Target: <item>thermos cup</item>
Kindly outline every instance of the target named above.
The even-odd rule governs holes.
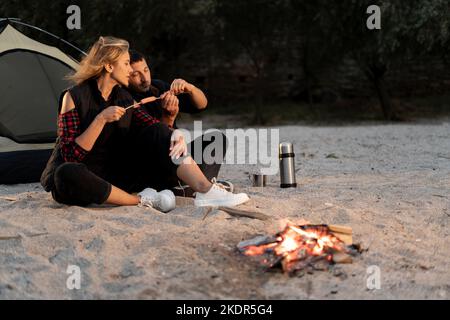
[[[280,175],[281,184],[280,185],[281,188],[292,188],[290,187],[296,188],[297,186],[295,174],[295,156],[294,151],[293,144],[289,142],[282,142],[279,146]]]
[[[259,174],[252,174],[250,177],[252,184],[253,187],[265,187],[267,183],[267,175]]]

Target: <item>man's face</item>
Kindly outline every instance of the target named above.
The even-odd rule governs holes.
[[[151,81],[151,75],[150,70],[145,60],[144,60],[133,63],[131,66],[133,70],[129,81],[129,85],[132,90],[143,93],[148,91],[150,89]]]

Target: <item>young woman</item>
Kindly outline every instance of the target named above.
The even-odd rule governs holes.
[[[46,191],[51,192],[55,201],[66,204],[84,206],[91,204],[140,205],[152,206],[162,211],[169,211],[175,207],[175,198],[169,189],[162,192],[155,191],[174,187],[180,180],[189,185],[197,192],[195,202],[196,206],[234,206],[245,202],[250,198],[245,194],[234,194],[227,191],[219,185],[208,181],[190,156],[186,155],[186,144],[180,130],[172,130],[166,125],[159,122],[140,107],[124,109],[136,102],[122,86],[128,86],[132,69],[130,65],[129,46],[127,41],[111,37],[100,37],[80,64],[79,70],[70,78],[77,84],[63,93],[60,100],[58,123],[58,137],[55,149],[41,177],[41,183]],[[145,188],[141,193],[133,194]]]

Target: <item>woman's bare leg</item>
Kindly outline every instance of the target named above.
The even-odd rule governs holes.
[[[177,170],[177,176],[184,182],[192,188],[195,192],[205,193],[209,191],[213,184],[207,179],[194,160],[189,156],[182,161]]]
[[[124,206],[129,206],[136,205],[140,203],[140,199],[137,195],[132,195],[114,186],[112,186],[111,192],[108,198],[105,203],[110,204]]]

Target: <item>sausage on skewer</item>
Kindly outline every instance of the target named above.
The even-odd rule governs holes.
[[[155,101],[161,98],[157,97],[148,97],[143,99],[139,102],[135,104],[129,106],[125,108],[125,111],[132,108],[136,108],[144,104],[150,103]]]

